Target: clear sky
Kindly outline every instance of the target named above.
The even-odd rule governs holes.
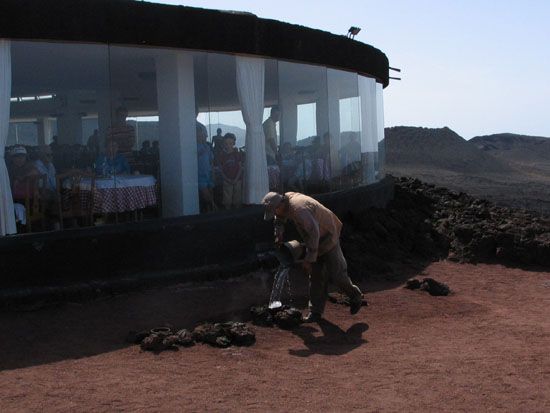
[[[230,0],[159,0],[155,2],[218,9],[248,11],[264,18],[270,18],[342,34],[352,25],[363,28],[355,39],[381,49],[389,58],[390,66],[402,69],[402,73],[390,72],[392,76],[402,77],[403,81],[393,81],[385,91],[385,126],[405,125],[410,126],[439,127],[448,126],[466,139],[479,135],[507,132],[550,137],[550,0],[393,0],[388,2],[368,0]]]

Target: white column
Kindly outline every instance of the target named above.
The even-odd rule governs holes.
[[[79,98],[77,92],[69,92],[61,97],[61,107],[60,109],[62,114],[58,118],[58,143],[63,144],[82,144],[82,121],[80,111]]]
[[[264,59],[236,56],[236,78],[237,90],[242,110],[243,119],[246,125],[246,149],[244,191],[244,204],[259,204],[264,196],[269,190],[269,185],[265,147],[265,137],[263,132],[262,123],[264,104],[265,70]]]
[[[339,103],[340,93],[338,83],[338,71],[331,69],[327,69],[327,73],[328,117],[330,140],[331,173],[333,178],[341,175],[339,153],[341,146],[340,121]]]
[[[52,122],[54,121],[50,118],[47,117],[42,119],[42,125],[45,143],[46,144],[50,144],[52,140],[53,134],[53,127]]]
[[[297,144],[297,105],[293,96],[289,95],[280,97],[280,108],[281,112],[280,127],[280,140],[279,144],[281,145],[286,142],[290,142],[293,147]]]
[[[37,132],[37,144],[39,145],[43,145],[45,144],[45,140],[44,127],[43,118],[39,118],[35,121]]]
[[[316,123],[317,135],[322,137],[324,134],[329,132],[328,107],[328,102],[326,92],[323,96],[319,96],[316,100]]]
[[[375,163],[378,162],[378,149],[376,107],[376,83],[374,79],[363,76],[358,76],[358,83],[361,106],[361,146],[363,170],[363,184],[370,184],[376,182]]]
[[[288,142],[295,147],[297,140],[297,108],[296,97],[297,89],[296,85],[293,81],[298,64],[282,61],[278,61],[279,91],[279,107],[281,112],[280,127],[280,144]]]
[[[377,126],[378,150],[378,163],[379,167],[378,172],[378,179],[384,178],[386,173],[385,168],[385,142],[384,119],[383,89],[382,84],[376,82],[376,104]]]
[[[81,118],[79,114],[72,112],[65,111],[62,115],[58,117],[58,144],[80,144],[82,140],[82,127]]]
[[[183,51],[165,52],[156,60],[157,76],[157,89],[159,112],[159,142],[162,194],[163,217],[171,217],[199,214],[197,155],[193,58],[191,54]]]
[[[10,111],[11,83],[11,46],[9,40],[0,39],[0,236],[17,232],[15,220],[15,215],[8,173],[4,157],[6,143],[8,134]]]
[[[47,144],[51,143],[52,131],[51,119],[47,117],[40,117],[37,122],[38,136],[38,144],[40,145]]]

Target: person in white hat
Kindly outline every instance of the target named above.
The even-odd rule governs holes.
[[[274,220],[275,228],[275,241],[278,245],[283,242],[284,224],[289,220],[293,222],[304,242],[306,247],[306,254],[302,265],[304,272],[310,277],[310,291],[309,314],[304,318],[304,322],[318,322],[322,317],[328,293],[328,282],[330,281],[343,291],[350,299],[350,311],[352,315],[358,312],[362,303],[362,294],[359,288],[351,282],[347,272],[347,263],[341,249],[339,240],[342,224],[335,214],[316,200],[306,195],[295,192],[288,192],[284,194],[269,192],[263,197],[264,215],[265,220]]]
[[[24,200],[26,196],[26,187],[23,181],[26,177],[39,174],[33,163],[28,160],[27,155],[27,151],[25,147],[20,145],[17,145],[12,148],[9,153],[8,172],[12,193],[13,200]]]

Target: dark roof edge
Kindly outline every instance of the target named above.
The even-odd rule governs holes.
[[[386,55],[378,49],[343,36],[274,20],[259,18],[252,14],[123,0],[1,0],[0,5],[0,37],[16,39],[91,42],[179,48],[256,55],[341,68],[372,76],[386,87],[389,81],[389,64]]]

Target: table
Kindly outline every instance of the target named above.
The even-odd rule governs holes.
[[[95,186],[93,196],[93,213],[118,213],[128,211],[134,211],[157,205],[157,194],[156,179],[151,175],[120,175],[111,177],[99,177],[95,179]],[[91,178],[82,178],[80,182],[80,200],[82,206],[89,205],[91,194]]]

